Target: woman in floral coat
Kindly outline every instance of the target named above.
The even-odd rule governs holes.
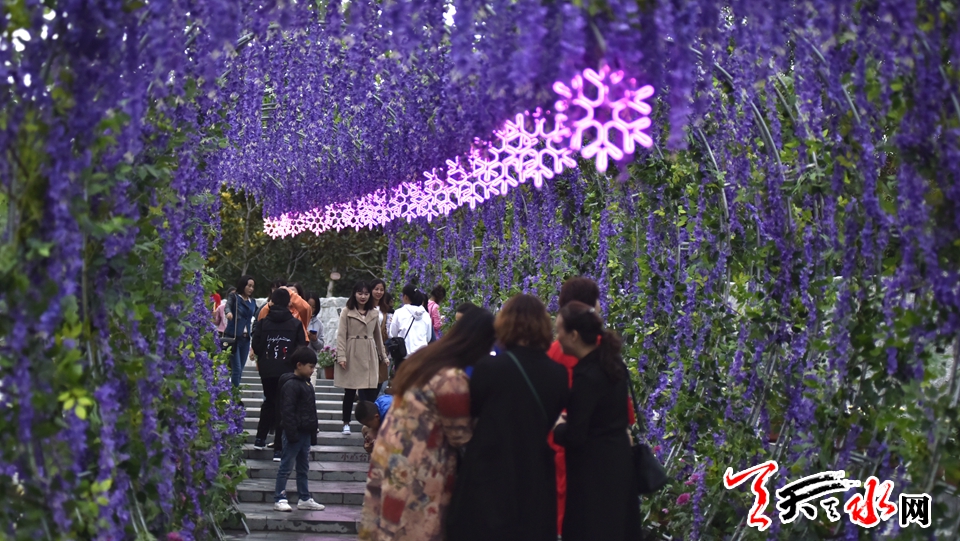
[[[359,541],[442,541],[447,510],[454,485],[458,454],[456,449],[469,441],[472,435],[470,412],[469,381],[463,369],[489,354],[494,341],[493,316],[488,310],[479,309],[468,312],[442,339],[420,350],[405,361],[394,379],[395,400],[382,424],[372,455],[360,526]]]

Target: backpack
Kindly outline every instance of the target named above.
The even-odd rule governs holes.
[[[383,344],[386,350],[395,364],[400,362],[406,358],[407,352],[405,341],[406,336],[410,331],[415,320],[413,317],[407,330],[402,338],[398,336],[396,337],[390,338]]]

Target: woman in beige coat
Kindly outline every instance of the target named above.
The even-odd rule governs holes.
[[[379,313],[375,308],[368,283],[359,281],[354,287],[353,292],[340,316],[337,338],[337,364],[334,371],[334,385],[345,389],[343,401],[343,434],[350,434],[349,424],[354,402],[359,391],[361,400],[373,401],[377,398],[379,370],[380,363],[386,363],[388,359],[384,346],[379,321]]]

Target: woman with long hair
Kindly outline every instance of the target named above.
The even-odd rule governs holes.
[[[476,309],[465,315],[443,338],[410,356],[396,374],[393,385],[395,399],[381,425],[372,455],[360,525],[359,539],[369,541],[440,541],[444,539],[444,522],[451,495],[458,458],[457,449],[469,441],[471,436],[469,381],[463,369],[488,356],[494,341],[494,318],[488,310]]]
[[[386,305],[387,301],[386,294],[387,296],[386,283],[381,279],[376,279],[370,282],[371,292],[375,307],[381,311],[381,315],[385,313],[387,307]]]
[[[558,304],[561,309],[571,302],[580,301],[599,310],[599,288],[596,282],[588,277],[576,276],[568,279],[561,286],[558,299]],[[566,453],[565,448],[554,441],[552,432],[548,439],[551,447],[555,452],[555,460],[558,502],[558,533],[562,535],[562,526],[566,504]],[[548,357],[566,368],[568,373],[568,387],[573,385],[573,370],[579,360],[575,357],[565,354],[559,342],[555,340],[547,352]]]
[[[252,329],[252,319],[256,312],[256,302],[252,297],[255,286],[255,281],[252,276],[244,275],[236,282],[236,293],[228,297],[226,311],[227,324],[223,334],[224,339],[233,339],[230,355],[231,381],[234,388],[239,388],[242,372],[250,352]]]
[[[500,353],[477,362],[470,380],[471,411],[476,421],[471,442],[466,449],[452,500],[448,521],[448,537],[460,541],[557,541],[557,512],[554,455],[547,442],[547,436],[565,405],[568,394],[567,375],[564,368],[547,357],[546,351],[552,340],[551,321],[542,302],[534,296],[522,294],[509,299],[496,316],[495,327]],[[468,310],[460,321],[466,320],[476,310]]]
[[[437,285],[430,293],[427,304],[427,309],[431,318],[434,337],[440,338],[441,334],[441,330],[443,323],[443,318],[440,314],[439,309],[439,304],[445,300],[446,296],[446,289],[441,285]]]
[[[370,284],[373,301],[379,315],[379,323],[382,337],[387,338],[388,336],[387,330],[389,325],[389,316],[394,312],[391,302],[390,294],[386,290],[386,283],[381,279],[375,279]],[[385,383],[389,376],[386,364],[381,364],[379,368],[379,384]]]
[[[375,309],[368,284],[362,281],[356,284],[341,314],[337,334],[337,363],[334,368],[334,385],[345,389],[342,414],[343,434],[351,434],[349,424],[355,399],[359,390],[361,400],[373,401],[377,398],[379,371],[379,364],[387,362],[388,358],[384,346],[379,323],[378,313]]]
[[[627,430],[629,423],[627,410],[623,406],[629,394],[629,376],[621,356],[621,340],[615,332],[606,329],[595,308],[579,301],[572,301],[562,308],[556,322],[557,336],[565,354],[578,358],[573,374],[573,384],[566,414],[559,418],[553,432],[555,441],[566,448],[567,474],[567,495],[563,527],[564,541],[584,541],[596,539],[615,541],[637,540],[640,535],[640,520],[637,491],[634,482],[631,443]]]
[[[381,302],[381,310],[384,315],[384,320],[383,324],[384,330],[384,336],[389,336],[385,329],[389,329],[391,323],[395,312],[393,295],[389,292],[386,292]]]

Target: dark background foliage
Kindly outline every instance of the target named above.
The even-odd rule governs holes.
[[[225,190],[221,192],[220,211],[220,232],[206,264],[211,274],[222,282],[221,293],[235,284],[240,275],[248,274],[254,277],[256,286],[255,296],[264,297],[269,294],[269,283],[278,279],[301,283],[307,291],[315,292],[323,298],[329,291],[333,296],[348,297],[354,284],[361,280],[369,281],[381,277],[384,268],[387,242],[381,230],[332,230],[319,235],[308,234],[282,239],[272,239],[264,233],[262,207],[244,193]],[[329,280],[332,272],[340,273],[341,278],[336,281]]]

